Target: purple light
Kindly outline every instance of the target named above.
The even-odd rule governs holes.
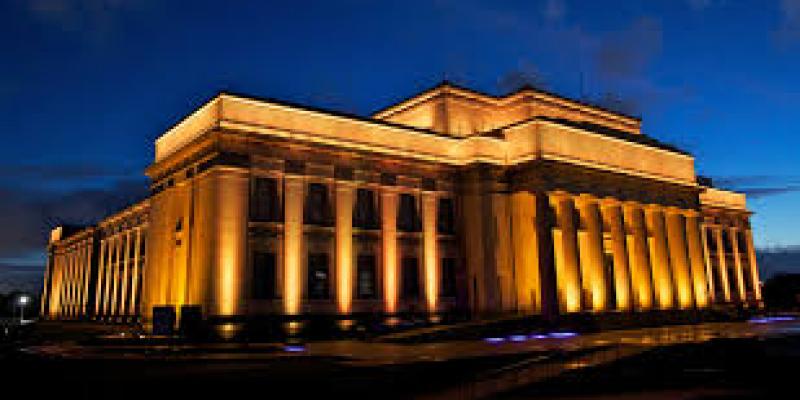
[[[797,318],[789,316],[777,316],[775,317],[762,317],[752,318],[747,321],[750,323],[763,324],[775,322],[780,322],[793,321]]]
[[[494,344],[503,343],[505,340],[505,338],[499,337],[490,337],[488,338],[484,338],[484,341],[488,343]]]
[[[573,332],[553,332],[549,334],[549,337],[556,338],[568,338],[577,336],[577,333]]]
[[[286,345],[288,346],[284,346],[284,351],[289,352],[303,352],[305,351],[305,347],[296,345]]]
[[[545,339],[549,336],[542,334],[533,334],[529,336],[530,339],[534,339],[538,340],[541,339]]]
[[[525,335],[512,335],[508,338],[513,342],[522,342],[527,340],[527,336]]]

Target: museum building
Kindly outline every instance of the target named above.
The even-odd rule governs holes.
[[[172,309],[178,317],[191,307],[209,321],[243,321],[258,317],[305,318],[322,315],[345,319],[372,316],[468,314],[472,315],[630,312],[761,306],[760,282],[744,194],[717,189],[696,174],[692,155],[640,133],[641,120],[528,87],[498,98],[446,82],[364,118],[278,101],[221,93],[155,140],[155,159],[145,172],[152,184],[149,197],[86,228],[56,227],[50,235],[41,314],[52,319],[88,319],[123,323],[152,322],[154,310]]]

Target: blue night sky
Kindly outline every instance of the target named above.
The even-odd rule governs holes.
[[[446,79],[497,95],[524,81],[570,97],[580,98],[642,116],[645,133],[695,154],[698,173],[712,177],[717,185],[748,192],[757,247],[800,253],[800,165],[798,161],[800,97],[800,0],[540,1],[505,2],[468,0],[404,1],[269,2],[265,1],[187,2],[148,0],[0,0],[0,130],[3,142],[0,153],[0,281],[41,275],[47,230],[55,223],[88,223],[147,192],[142,172],[153,157],[152,142],[160,133],[222,89],[365,115]],[[772,268],[800,270],[800,256]]]

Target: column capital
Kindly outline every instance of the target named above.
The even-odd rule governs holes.
[[[670,215],[683,215],[684,210],[679,208],[675,206],[667,206],[663,207],[664,212]]]
[[[590,204],[597,203],[599,199],[593,195],[588,193],[581,193],[576,196],[573,196],[574,201],[579,204]]]
[[[661,212],[665,211],[665,207],[663,205],[654,203],[648,203],[643,206],[643,209],[647,212]]]
[[[699,211],[692,209],[682,209],[682,212],[685,217],[690,218],[697,218],[701,215]]]
[[[617,207],[625,203],[616,198],[610,196],[606,196],[604,197],[599,199],[599,200],[601,207],[605,208],[610,207]]]

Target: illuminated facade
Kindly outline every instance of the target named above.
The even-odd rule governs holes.
[[[153,182],[151,197],[90,227],[68,235],[58,227],[51,236],[42,308],[51,318],[94,318],[113,321],[152,320],[154,307],[199,308],[205,318],[221,321],[273,315],[297,317],[322,314],[348,318],[363,315],[440,314],[449,312],[543,314],[692,309],[728,304],[752,307],[760,306],[759,277],[744,195],[712,188],[697,179],[693,156],[641,134],[640,120],[529,88],[498,98],[445,83],[365,118],[228,94],[220,94],[155,140],[155,162],[145,170]]]

